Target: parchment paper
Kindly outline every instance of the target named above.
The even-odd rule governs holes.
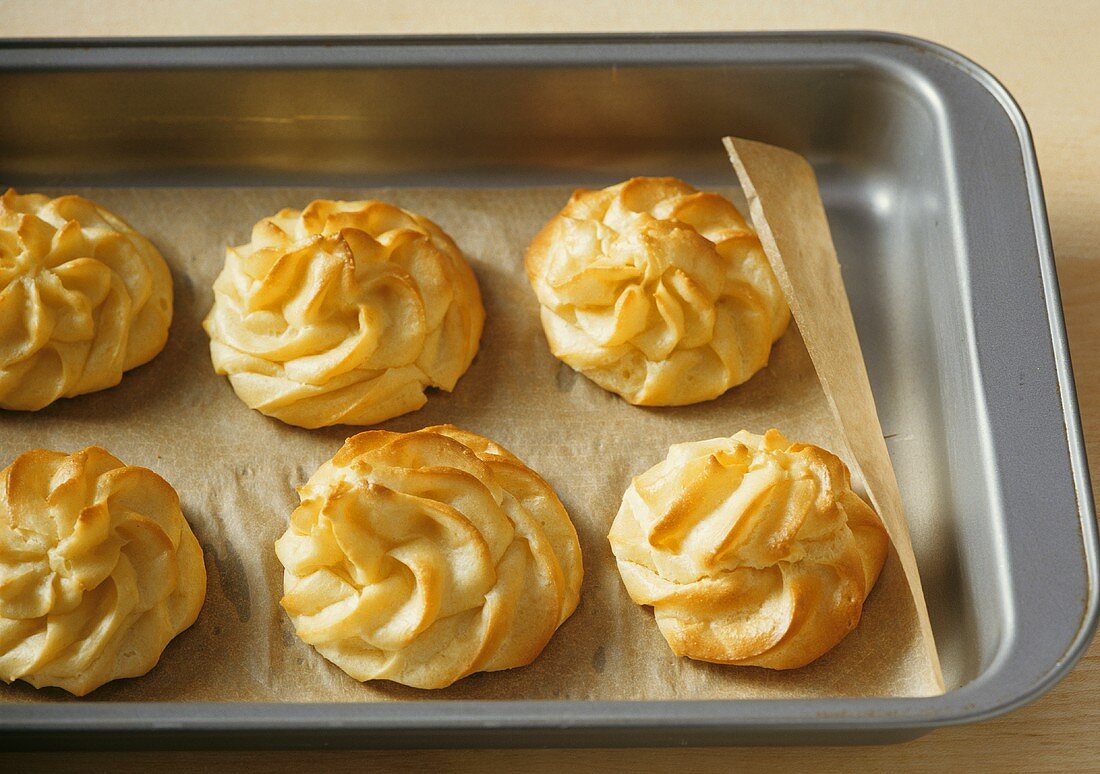
[[[787,672],[713,665],[674,657],[659,633],[650,610],[629,601],[605,537],[630,478],[663,459],[670,444],[776,426],[789,437],[848,453],[796,325],[777,342],[769,365],[746,384],[711,402],[676,408],[636,408],[593,384],[550,356],[539,322],[536,300],[523,272],[522,256],[529,239],[565,202],[572,189],[436,189],[262,188],[118,189],[75,189],[117,212],[158,245],[173,270],[176,313],[166,349],[152,362],[127,374],[117,388],[57,403],[37,413],[0,412],[0,466],[34,446],[69,451],[98,443],[130,464],[150,467],[174,485],[205,552],[209,581],[206,601],[197,623],[169,644],[159,665],[145,677],[109,683],[81,701],[361,701],[467,699],[690,699],[930,695],[939,690],[903,569],[893,552],[865,606],[861,625],[838,646],[809,667]],[[225,246],[246,242],[253,222],[286,206],[302,207],[315,198],[381,198],[432,218],[453,236],[466,253],[479,279],[488,315],[480,352],[452,395],[435,391],[424,408],[382,425],[401,432],[447,421],[497,440],[551,482],[577,525],[586,572],[579,607],[532,666],[469,677],[442,691],[424,691],[382,682],[358,684],[298,639],[280,606],[283,573],[272,549],[298,499],[294,490],[357,429],[344,426],[313,431],[292,427],[248,409],[211,367],[206,337],[199,324],[212,304],[212,284],[223,263]],[[2,702],[73,701],[65,692],[0,685]]]
[[[751,218],[801,331],[808,352],[842,433],[850,467],[864,482],[866,492],[883,521],[909,583],[928,658],[940,691],[945,687],[901,496],[885,443],[832,237],[811,166],[803,157],[782,148],[728,136],[723,141],[747,197]]]

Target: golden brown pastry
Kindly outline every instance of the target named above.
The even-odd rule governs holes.
[[[172,316],[172,279],[165,261],[153,245],[118,216],[84,198],[73,195],[51,199],[40,194],[20,195],[10,188],[0,199],[0,409],[39,410],[61,397],[70,397],[112,387],[120,383],[123,372],[150,361],[165,345]]]
[[[700,192],[680,180],[669,178],[635,178],[600,191],[578,190],[563,209],[537,235],[527,251],[526,269],[541,306],[541,318],[552,354],[605,388],[638,405],[683,405],[712,399],[748,379],[767,363],[772,345],[787,328],[790,313],[760,243],[732,203],[715,193]]]
[[[671,446],[667,458],[632,481],[608,536],[627,590],[635,603],[652,606],[659,629],[676,654],[711,662],[785,669],[804,666],[832,648],[859,623],[863,602],[878,577],[888,549],[888,537],[877,515],[851,488],[848,469],[834,454],[815,446],[790,442],[774,429],[761,436],[742,431],[731,437]]]
[[[379,201],[348,202],[317,200],[301,211],[286,209],[255,224],[249,244],[228,249],[225,266],[214,286],[215,303],[204,323],[216,372],[228,375],[235,392],[249,407],[293,425],[312,428],[337,424],[370,425],[418,409],[427,401],[423,391],[429,386],[451,391],[476,354],[485,316],[476,279],[457,246],[438,226],[424,218]]]
[[[276,552],[285,569],[283,605],[301,638],[358,681],[385,679],[420,688],[442,688],[474,672],[502,670],[530,664],[577,605],[582,575],[580,548],[574,526],[551,487],[509,452],[488,440],[445,424],[408,434],[369,430],[353,437],[299,489],[301,504],[291,515],[288,530],[276,543]]]
[[[182,514],[176,490],[151,470],[126,465],[102,449],[93,446],[72,454],[40,450],[24,453],[0,474],[0,678],[9,683],[20,678],[37,687],[58,686],[79,697],[114,679],[144,675],[157,663],[167,643],[194,622],[205,598],[206,576],[201,548]]]

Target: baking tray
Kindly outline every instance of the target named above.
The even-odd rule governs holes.
[[[673,174],[701,185],[728,185],[733,177],[718,139],[730,133],[787,147],[809,157],[818,174],[885,432],[909,515],[949,691],[939,697],[752,701],[431,701],[370,704],[126,703],[0,704],[0,743],[5,747],[569,746],[879,742],[911,739],[939,726],[978,721],[1013,709],[1047,691],[1083,653],[1096,624],[1098,539],[1038,170],[1025,119],[1011,97],[989,73],[954,52],[910,37],[857,32],[703,35],[76,41],[21,41],[0,43],[0,182],[29,190],[41,186],[140,185],[594,185],[640,174]]]

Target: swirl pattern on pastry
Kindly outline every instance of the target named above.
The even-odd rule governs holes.
[[[774,429],[762,437],[743,430],[732,437],[673,445],[666,459],[632,481],[608,536],[628,593],[637,604],[652,606],[659,629],[676,654],[710,662],[788,669],[806,665],[832,648],[858,624],[864,602],[878,576],[888,549],[888,537],[876,513],[851,488],[849,470],[834,454],[815,446],[790,442]]]
[[[301,638],[358,681],[385,679],[420,688],[442,688],[474,672],[502,670],[530,664],[577,605],[582,575],[580,548],[574,526],[551,487],[513,455],[491,441],[446,425],[407,434],[371,430],[354,436],[299,489],[302,504],[291,514],[289,527],[275,547],[285,569],[283,605]]]
[[[71,397],[112,387],[120,383],[123,372],[151,360],[165,345],[172,316],[172,281],[169,269],[157,249],[118,216],[80,196],[70,195],[52,199],[38,194],[20,195],[10,188],[0,199],[0,408],[36,411],[63,397]]]
[[[36,687],[57,686],[80,697],[113,679],[143,675],[155,666],[168,642],[194,622],[205,598],[206,576],[201,549],[181,511],[178,496],[170,485],[150,470],[126,465],[97,446],[70,455],[38,449],[22,454],[0,474],[0,677],[8,683],[21,678]]]
[[[286,209],[255,224],[249,244],[228,249],[225,266],[214,286],[215,303],[204,323],[216,372],[228,375],[236,394],[250,407],[289,424],[312,428],[337,424],[370,425],[418,409],[426,402],[425,389],[430,386],[451,391],[476,354],[485,316],[476,279],[457,246],[438,226],[424,218],[379,201],[348,202],[317,200],[301,211]]]
[[[599,191],[577,190],[564,208],[537,235],[528,249],[525,267],[541,307],[541,320],[553,355],[602,386],[636,405],[683,405],[711,399],[744,382],[767,363],[773,342],[785,331],[790,317],[788,308],[757,237],[731,202],[714,193],[704,193],[674,178],[635,178]]]

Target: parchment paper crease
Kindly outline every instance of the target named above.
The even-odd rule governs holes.
[[[777,343],[768,368],[713,402],[662,410],[631,407],[552,358],[540,327],[536,300],[523,273],[522,256],[529,239],[564,204],[572,189],[340,189],[336,188],[75,189],[118,213],[158,244],[174,272],[176,313],[167,347],[153,362],[127,374],[117,388],[53,404],[37,413],[0,412],[0,465],[32,447],[74,450],[93,443],[162,475],[178,489],[185,513],[205,549],[209,591],[198,622],[169,645],[159,665],[147,676],[108,684],[81,701],[362,701],[468,699],[695,699],[929,695],[939,690],[902,564],[893,553],[865,607],[862,624],[830,653],[806,668],[790,672],[717,666],[674,657],[657,630],[650,611],[628,600],[605,537],[629,480],[664,457],[669,444],[776,426],[791,438],[820,444],[845,456],[849,452],[795,324]],[[297,500],[294,490],[357,429],[340,427],[312,431],[288,426],[248,409],[212,369],[201,321],[212,303],[211,286],[222,265],[226,245],[244,243],[255,220],[287,206],[300,207],[315,198],[381,198],[433,218],[466,251],[480,282],[488,317],[479,355],[452,394],[432,393],[425,408],[382,425],[400,431],[448,421],[501,442],[546,478],[557,491],[579,529],[586,574],[579,607],[531,667],[469,677],[443,691],[420,691],[386,683],[358,684],[297,639],[279,604],[283,573],[272,548]],[[38,691],[20,683],[0,687],[0,701],[74,701],[58,689]]]

